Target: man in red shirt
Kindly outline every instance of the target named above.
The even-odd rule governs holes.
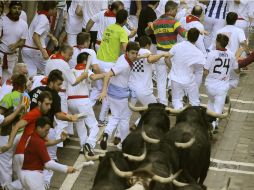
[[[47,151],[45,140],[48,134],[52,124],[50,119],[44,116],[38,119],[35,124],[35,129],[34,131],[27,141],[27,144],[25,148],[24,155],[24,162],[22,167],[21,176],[21,180],[22,184],[26,190],[44,190],[44,177],[42,172],[44,167],[48,169],[65,173],[73,173],[77,170],[71,166],[68,166],[57,163],[55,161],[51,160]]]
[[[35,127],[35,123],[37,119],[43,115],[47,114],[51,108],[52,100],[52,96],[50,92],[46,91],[43,91],[39,96],[37,102],[38,100],[38,106],[33,109],[25,115],[22,118],[13,128],[9,138],[8,143],[5,147],[0,147],[0,152],[4,152],[11,148],[13,146],[13,142],[15,137],[17,133],[20,129],[24,128],[24,131],[18,144],[16,150],[13,161],[13,167],[14,173],[16,173],[17,177],[20,178],[20,173],[24,158],[24,154],[25,146],[27,142],[28,139],[34,131]],[[66,136],[63,135],[62,138],[54,141],[47,141],[48,146],[57,144],[65,140]],[[9,184],[8,185],[8,186],[15,187],[19,188],[22,187],[20,182],[17,180]]]

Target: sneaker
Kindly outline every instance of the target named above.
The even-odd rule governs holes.
[[[84,148],[82,147],[79,152],[79,154],[84,154]]]
[[[95,156],[95,154],[91,147],[88,143],[85,143],[84,148],[85,151],[84,152],[86,151],[88,154],[88,156]]]
[[[107,149],[107,145],[108,135],[107,133],[104,133],[101,141],[100,142],[100,146],[102,150],[106,150]]]

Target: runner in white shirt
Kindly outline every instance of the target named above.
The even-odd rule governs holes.
[[[107,10],[100,11],[100,12],[96,14],[91,17],[86,26],[86,32],[90,32],[91,28],[95,25],[93,24],[97,24],[98,28],[97,38],[96,45],[96,49],[97,51],[102,40],[103,34],[103,33],[108,26],[115,23],[116,21],[115,16],[116,18],[116,13],[120,10],[124,9],[124,4],[120,1],[116,1],[112,3],[111,7]]]
[[[240,47],[241,45],[245,50],[248,55],[249,53],[249,49],[247,43],[246,37],[244,31],[240,28],[236,26],[235,26],[238,16],[237,14],[233,12],[229,12],[227,15],[226,20],[227,25],[221,29],[216,32],[216,36],[219,34],[224,34],[228,36],[229,38],[229,42],[226,48],[230,50],[234,55],[236,52]],[[215,41],[216,41],[214,37],[213,44],[215,47]],[[213,49],[215,49],[214,47]]]
[[[40,86],[46,86],[47,85],[47,81],[48,77],[43,75],[37,75],[35,76],[34,76],[32,80],[33,82],[31,87],[31,91],[36,88]]]
[[[120,137],[122,141],[124,140],[129,133],[129,123],[131,112],[128,106],[128,99],[130,92],[128,87],[128,83],[131,70],[133,63],[137,58],[139,47],[137,43],[133,42],[128,42],[126,49],[126,54],[120,56],[115,64],[109,72],[105,75],[103,89],[101,94],[100,99],[108,98],[112,115],[109,119],[108,125],[106,127],[100,145],[103,150],[107,149],[107,142],[111,135],[114,129],[119,126]]]
[[[9,12],[6,16],[2,16],[0,22],[0,41],[1,39],[0,48],[0,74],[2,78],[2,84],[9,78],[11,77],[13,70],[15,65],[18,61],[19,48],[23,46],[27,37],[27,33],[28,27],[27,23],[22,19],[20,19],[20,17],[22,9],[22,3],[19,1],[12,1],[9,6]]]
[[[200,33],[198,29],[193,28],[188,31],[187,37],[188,41],[184,41],[173,46],[169,52],[169,57],[173,57],[171,59],[172,65],[169,77],[172,83],[172,104],[175,109],[179,109],[183,108],[183,99],[184,95],[187,95],[192,106],[199,106],[200,102],[199,97],[199,91],[198,86],[195,79],[194,70],[195,65],[205,65],[205,56],[195,45]],[[168,64],[168,59],[167,62]]]
[[[238,18],[235,25],[236,26],[244,30],[246,37],[248,32],[249,31],[247,31],[249,23],[249,11],[248,4],[249,6],[248,0],[235,0],[233,1],[228,1],[228,11],[230,12],[234,12],[238,14]]]
[[[151,103],[155,103],[157,102],[156,98],[153,93],[153,88],[152,75],[153,71],[152,64],[157,62],[160,59],[169,55],[166,51],[162,53],[157,55],[150,55],[148,58],[140,59],[134,62],[131,72],[129,82],[129,86],[131,90],[134,94],[139,102],[146,106]],[[150,50],[151,44],[152,43],[150,38],[146,36],[141,36],[139,39],[139,43],[141,47],[141,48],[138,53],[141,57],[143,55],[147,55],[151,54]]]
[[[73,87],[70,83],[68,83],[67,94],[69,96],[67,97],[69,110],[72,114],[78,114],[83,113],[87,116],[83,119],[79,119],[76,124],[77,131],[80,141],[80,146],[87,152],[88,156],[93,156],[95,155],[93,150],[96,144],[96,138],[99,131],[98,124],[97,120],[96,120],[94,112],[90,102],[89,95],[89,79],[93,80],[97,80],[102,78],[105,76],[102,74],[95,74],[90,70],[88,69],[87,78],[77,85]],[[77,61],[78,63],[73,70],[75,76],[79,76],[85,71],[87,62],[88,60],[89,54],[85,52],[78,54]],[[89,129],[89,134],[87,138],[87,136],[86,125]]]
[[[197,5],[193,7],[191,14],[187,15],[187,16],[180,19],[180,24],[181,22],[182,27],[188,30],[192,28],[196,28],[202,33],[204,32],[204,27],[202,23],[200,22],[200,18],[202,15],[202,11],[203,13],[202,7],[198,5]],[[201,65],[196,65],[194,70],[196,81],[198,85],[199,88],[202,82],[203,70],[203,66]],[[198,39],[195,44],[202,52],[206,57],[206,49],[204,43],[204,36],[203,34],[200,34]],[[186,40],[179,35],[178,36],[179,41]]]
[[[91,18],[99,12],[108,8],[108,1],[83,1],[83,18],[82,27],[84,31],[88,22]],[[90,31],[91,39],[91,48],[95,49],[95,46],[97,38],[98,29],[98,25],[95,23],[91,29]]]
[[[76,44],[76,42],[77,34],[81,32],[82,30],[83,14],[84,14],[82,10],[83,10],[83,2],[79,0],[72,0],[70,7],[68,10],[68,16],[66,21],[66,25],[65,29],[67,34],[67,43],[71,46],[75,46]]]
[[[29,76],[33,76],[37,74],[38,71],[41,74],[43,74],[45,69],[46,61],[49,57],[49,56],[46,50],[46,38],[49,36],[56,46],[58,44],[57,40],[54,36],[49,33],[50,29],[50,25],[49,21],[48,16],[53,16],[56,12],[56,8],[57,2],[49,1],[45,1],[47,2],[40,2],[41,6],[42,6],[43,10],[39,10],[35,15],[29,27],[28,36],[24,47],[22,50],[22,58],[24,62],[28,65],[29,75]]]
[[[51,71],[57,69],[61,71],[64,79],[61,92],[59,92],[59,94],[61,98],[61,110],[66,113],[68,113],[67,98],[66,90],[67,86],[67,82],[74,86],[76,85],[86,78],[86,74],[84,73],[83,72],[81,76],[77,77],[73,74],[68,63],[73,53],[73,49],[71,46],[67,45],[63,45],[60,49],[58,54],[56,54],[52,55],[50,59],[48,60],[46,65],[45,72],[46,76],[48,76]],[[56,119],[56,124],[57,122],[56,128],[57,134],[57,138],[60,138],[61,133],[62,133],[65,128],[69,134],[73,134],[73,130],[72,127],[67,127],[69,126],[67,121],[63,121]],[[76,122],[77,118],[72,118],[74,122],[75,120]],[[61,144],[58,144],[58,146],[63,146],[62,142]]]
[[[227,93],[229,89],[230,69],[234,70],[234,72],[239,73],[238,64],[236,61],[235,56],[232,52],[226,49],[227,44],[228,46],[229,39],[226,35],[222,34],[218,34],[216,40],[216,50],[212,50],[207,57],[207,62],[204,67],[205,71],[204,71],[207,76],[205,82],[206,90],[208,97],[208,103],[207,108],[221,115],[224,106]],[[215,129],[218,124],[218,120],[212,123],[214,128]]]

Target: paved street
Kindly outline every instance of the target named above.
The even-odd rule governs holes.
[[[205,182],[205,184],[209,187],[217,190],[225,185],[228,178],[231,177],[230,190],[254,190],[254,109],[254,65],[253,65],[241,75],[241,80],[237,89],[231,90],[230,95],[232,103],[232,111],[229,118],[221,121],[219,127],[219,133],[215,135],[212,141],[212,161],[208,176]],[[99,162],[95,162],[95,165],[83,168],[83,170],[71,175],[66,175],[59,173],[54,174],[51,186],[51,190],[61,189],[62,190],[89,190],[93,183],[93,179]],[[84,160],[83,155],[79,155],[79,144],[77,136],[74,136],[65,148],[59,149],[58,152],[60,162],[65,164],[79,166]],[[202,103],[207,104],[207,98],[205,94],[204,87],[201,90],[202,96],[201,94]],[[133,122],[138,115],[134,115],[131,122]],[[98,115],[98,105],[95,109]],[[99,145],[96,150],[100,151]],[[171,122],[172,126],[175,122]],[[110,149],[114,149],[114,147],[110,147]]]

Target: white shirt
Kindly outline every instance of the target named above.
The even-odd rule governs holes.
[[[76,78],[71,69],[68,63],[65,61],[61,59],[49,59],[46,64],[45,71],[46,76],[48,76],[51,71],[57,69],[61,71],[62,73],[63,79],[64,77],[63,86],[62,84],[63,89],[66,89],[67,87],[67,83],[75,84]]]
[[[81,49],[77,48],[78,47],[73,47],[73,54],[71,60],[69,62],[70,68],[73,69],[77,64],[77,58],[79,54],[85,52],[89,54],[90,54],[91,58],[91,65],[98,64],[97,58],[96,56],[96,52],[92,49],[85,48]]]
[[[193,82],[195,82],[194,67],[192,66],[197,65],[204,65],[205,63],[205,57],[203,53],[194,45],[188,41],[183,41],[173,46],[169,52],[169,53],[174,56],[171,58],[172,65],[170,73],[170,79],[174,81],[183,84],[189,84]]]
[[[96,1],[83,1],[83,18],[82,27],[85,28],[88,22],[94,15],[103,10],[108,8],[108,2],[106,1],[100,1],[94,0]],[[98,31],[98,27],[96,23],[95,23],[91,29],[91,31]]]
[[[116,20],[116,18],[114,17],[109,17],[104,15],[107,10],[104,10],[100,12],[95,15],[91,18],[93,22],[97,23],[98,27],[97,40],[100,41],[102,40],[103,34],[105,30],[109,25],[114,24],[115,24]],[[123,26],[123,27],[126,31],[128,35],[130,35],[130,31],[125,27],[127,26]]]
[[[147,58],[143,59],[141,59],[134,62],[131,72],[129,83],[130,88],[135,90],[136,91],[141,91],[148,94],[153,93],[152,73],[153,72],[152,65],[147,62]],[[151,53],[148,49],[145,49],[141,48],[138,53],[140,55]]]
[[[234,12],[238,14],[238,18],[241,18],[246,20],[247,22],[248,20],[249,11],[248,6],[248,0],[240,0],[240,4],[238,4],[233,1],[228,1],[228,12]]]
[[[209,73],[206,78],[205,83],[206,87],[210,85],[219,89],[223,89],[227,90],[229,89],[229,85],[230,73],[232,69],[234,70],[238,68],[238,64],[233,53],[232,52],[228,50],[224,51],[217,50],[213,50],[207,54],[207,61],[205,65],[204,66],[205,69],[209,71]]]
[[[67,15],[66,25],[65,29],[68,34],[77,34],[81,32],[82,30],[82,26],[83,18],[82,16],[78,16],[75,12],[78,5],[82,7],[83,9],[83,4],[81,0],[72,0],[70,7],[68,11],[68,17]]]
[[[42,83],[42,80],[47,76],[41,75],[37,75],[33,77],[33,83],[31,89],[32,90],[40,86],[44,86],[46,85]]]
[[[111,70],[112,70],[115,76],[111,77],[110,83],[119,87],[124,88],[128,88],[128,83],[131,71],[131,68],[129,64],[125,58],[125,54],[122,54],[118,59],[116,63],[112,68]]]
[[[22,19],[17,20],[19,21],[14,21],[10,20],[7,16],[2,16],[2,19],[0,19],[0,30],[1,42],[3,43],[0,43],[0,50],[7,53],[12,53],[8,47],[11,44],[15,43],[21,39],[27,39],[28,26],[26,22]]]
[[[225,27],[217,31],[216,36],[221,33],[227,35],[229,38],[229,42],[226,48],[230,50],[231,52],[235,54],[239,47],[240,47],[240,43],[244,42],[246,39],[245,34],[243,30],[243,29],[237,27],[233,25],[226,25]],[[215,38],[214,43],[216,40]]]
[[[202,31],[203,33],[204,29],[204,25],[199,21],[192,21],[187,23],[187,21],[186,20],[189,15],[187,15],[187,16],[180,19],[180,22],[183,28],[187,30],[187,31],[192,28],[196,28],[197,29],[201,32]],[[204,35],[200,34],[198,39],[195,44],[206,56],[206,49],[204,43]],[[179,35],[177,36],[179,41],[181,41],[186,40]]]
[[[0,91],[0,101],[1,101],[3,97],[7,94],[11,93],[13,89],[13,87],[10,81],[11,80],[7,80],[2,86],[1,90]]]
[[[36,33],[40,35],[40,40],[43,48],[47,48],[46,47],[45,41],[50,30],[50,24],[48,19],[46,15],[42,14],[38,15],[39,14],[36,14],[33,19],[29,27],[28,33],[28,37],[26,41],[25,45],[32,47],[37,48],[36,44],[34,43],[33,38],[34,33]]]
[[[88,70],[88,79],[86,79],[81,82],[77,85],[76,86],[72,86],[71,83],[68,82],[67,95],[70,96],[89,96],[89,80],[87,80],[91,77],[90,76],[94,74],[91,70]],[[81,76],[81,75],[84,71],[86,69],[79,70],[81,69],[72,69],[73,74],[77,77]]]

